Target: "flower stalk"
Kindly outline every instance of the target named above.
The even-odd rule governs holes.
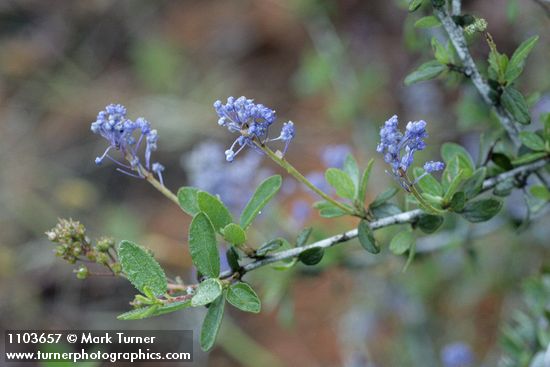
[[[297,180],[302,183],[313,191],[322,198],[333,205],[337,207],[346,213],[355,216],[360,216],[355,211],[334,199],[324,192],[318,188],[285,159],[281,156],[276,153],[264,144],[262,144],[255,140],[254,142],[258,148],[262,150],[267,156],[284,169]]]

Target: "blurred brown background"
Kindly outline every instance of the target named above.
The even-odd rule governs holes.
[[[159,148],[154,157],[166,166],[165,182],[171,189],[200,180],[186,162],[202,140],[229,145],[234,137],[217,126],[212,104],[215,99],[244,95],[277,110],[279,121],[293,120],[298,132],[287,158],[306,173],[324,170],[322,155],[327,146],[346,143],[363,166],[375,153],[379,125],[393,114],[399,114],[402,122],[423,119],[429,122],[429,149],[420,157],[437,159],[441,141],[457,141],[470,148],[475,157],[479,132],[496,126],[468,82],[459,85],[435,81],[404,87],[404,75],[431,56],[429,41],[431,35],[443,39],[440,29],[418,30],[411,26],[420,15],[408,15],[404,1],[319,0],[133,1],[84,0],[80,1],[0,1],[0,325],[4,328],[99,329],[103,328],[194,329],[197,336],[204,309],[191,310],[140,322],[116,322],[116,315],[127,310],[135,292],[127,281],[109,278],[75,279],[73,267],[56,258],[43,233],[61,217],[71,217],[85,223],[91,238],[107,235],[118,239],[131,239],[152,249],[169,274],[193,281],[186,244],[188,217],[144,182],[115,172],[113,165],[95,166],[94,158],[102,153],[106,143],[90,132],[90,124],[108,102],[127,106],[130,118],[146,117],[160,133]],[[521,278],[537,271],[548,252],[550,233],[542,217],[518,236],[514,226],[521,214],[521,198],[508,203],[507,215],[481,226],[479,237],[462,223],[449,235],[426,239],[451,245],[440,251],[419,257],[405,275],[400,272],[404,260],[387,254],[374,257],[361,250],[355,242],[332,251],[319,267],[280,272],[266,268],[248,278],[259,287],[265,309],[259,316],[230,311],[217,347],[207,356],[196,345],[195,366],[438,366],[441,347],[459,340],[471,346],[478,364],[496,365],[499,325],[520,302],[516,298]],[[534,112],[550,111],[548,60],[550,19],[535,1],[465,1],[464,10],[486,19],[499,50],[510,54],[524,38],[539,33],[542,38],[530,57],[519,88],[526,93],[542,92]],[[277,235],[295,236],[301,225],[313,224],[315,239],[349,228],[354,222],[321,220],[304,208],[300,215],[296,202],[313,202],[308,194],[289,183],[288,194],[282,194],[270,217],[258,225],[257,243]],[[391,184],[379,159],[368,191],[371,198]],[[482,39],[473,42],[474,55],[482,59],[489,51]],[[266,158],[255,167],[280,172]],[[389,239],[396,229],[382,230],[381,239]],[[208,157],[223,164],[223,157]],[[467,254],[474,247],[475,261]]]

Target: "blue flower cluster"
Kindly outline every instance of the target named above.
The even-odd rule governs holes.
[[[151,170],[158,175],[160,181],[163,185],[162,173],[165,169],[160,163],[156,162],[151,165],[151,158],[152,152],[156,150],[158,137],[157,131],[153,129],[148,121],[141,117],[133,121],[127,118],[127,111],[125,107],[119,104],[110,104],[102,111],[98,113],[96,121],[91,123],[91,131],[96,134],[100,135],[108,141],[109,145],[103,154],[95,159],[95,163],[100,166],[106,158],[120,166],[117,170],[121,172],[135,177],[144,178],[145,174],[139,154],[140,146],[145,143],[144,163],[147,170]],[[122,152],[129,165],[123,163],[112,157],[109,153],[113,148]],[[130,172],[129,171],[137,172],[137,175]]]
[[[415,152],[422,150],[426,147],[424,139],[428,137],[426,130],[426,122],[422,120],[408,123],[404,135],[398,128],[398,117],[395,115],[386,121],[380,132],[380,141],[376,150],[384,155],[385,162],[391,165],[392,169],[391,173],[400,183],[407,190],[412,183],[408,182],[406,172],[413,162]],[[425,173],[430,173],[444,169],[444,163],[435,161],[429,161],[424,166]]]
[[[285,144],[283,154],[286,153],[289,144],[295,135],[295,128],[291,121],[284,123],[279,137],[272,139],[268,139],[269,127],[276,121],[276,115],[275,111],[261,104],[255,104],[253,100],[242,96],[236,99],[233,96],[228,98],[225,105],[219,100],[215,101],[213,105],[215,110],[219,117],[218,124],[226,128],[231,132],[239,134],[239,136],[234,142],[229,149],[225,151],[226,160],[231,162],[246,145],[257,151],[262,152],[257,144],[264,144],[271,141],[282,140]]]

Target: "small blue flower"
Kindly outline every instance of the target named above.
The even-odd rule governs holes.
[[[162,173],[165,169],[165,167],[161,164],[157,162],[154,162],[152,166],[152,172],[156,173],[159,178],[161,185],[164,185]]]
[[[283,154],[285,154],[292,139],[294,138],[295,134],[295,130],[294,125],[292,121],[287,121],[289,122],[284,123],[279,137],[273,139],[269,139],[269,141],[272,141],[281,140],[285,142],[285,146],[283,150]]]
[[[445,164],[441,162],[437,161],[429,161],[424,164],[424,169],[427,173],[431,173],[437,171],[443,170],[445,168]]]
[[[294,124],[290,121],[284,124],[280,136],[274,139],[268,139],[269,127],[276,121],[276,115],[275,111],[261,104],[255,104],[253,99],[249,99],[243,96],[236,99],[233,97],[228,97],[227,101],[224,105],[220,100],[215,101],[213,106],[219,118],[218,125],[225,127],[232,133],[236,133],[240,135],[225,153],[226,160],[231,162],[242,149],[247,146],[261,153],[264,153],[257,146],[254,139],[261,145],[270,141],[281,140],[285,143],[284,153],[295,134]]]
[[[157,149],[157,145],[158,135],[156,130],[152,130],[149,122],[143,118],[138,118],[135,122],[127,118],[127,111],[125,107],[119,104],[109,104],[104,110],[99,112],[96,121],[91,123],[91,130],[94,134],[98,134],[105,138],[109,143],[109,145],[103,154],[95,159],[96,165],[101,165],[106,158],[114,162],[121,167],[116,169],[121,172],[135,177],[144,178],[146,173],[141,165],[141,161],[139,156],[139,152],[142,142],[146,143],[144,156],[145,160],[145,168],[150,170],[151,166],[150,161],[152,152]],[[125,164],[112,157],[109,153],[113,148],[120,151],[129,164]],[[162,184],[162,177],[161,173],[165,168],[158,163],[153,163],[152,171],[158,175]],[[137,172],[137,175],[130,172],[129,171]]]
[[[414,160],[414,154],[418,151],[425,149],[426,145],[424,139],[428,137],[426,130],[426,122],[422,120],[408,123],[404,135],[398,128],[398,117],[395,115],[386,121],[380,132],[380,142],[377,147],[377,152],[383,154],[385,162],[389,164],[392,168],[391,174],[398,180],[402,187],[407,190],[410,185],[415,183],[410,183],[406,175],[407,170],[412,164]],[[444,163],[431,161],[426,163],[425,170],[430,173],[444,168]]]
[[[460,342],[449,344],[444,347],[441,352],[441,357],[442,363],[444,367],[469,367],[473,366],[474,362],[474,357],[473,353],[471,349],[467,344]]]

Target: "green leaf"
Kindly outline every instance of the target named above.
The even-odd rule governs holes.
[[[385,203],[398,193],[398,189],[394,187],[390,187],[392,188],[387,189],[378,195],[377,196],[373,202],[368,206],[371,208],[375,208]]]
[[[372,159],[368,162],[367,166],[362,175],[359,187],[358,194],[357,199],[358,197],[359,202],[364,203],[366,199],[367,186],[372,169],[374,161],[374,159]]]
[[[192,216],[193,216],[200,211],[197,201],[197,194],[199,190],[194,187],[181,187],[177,193],[178,201],[181,208],[184,212]]]
[[[256,256],[265,256],[270,252],[272,252],[278,250],[283,244],[283,239],[279,238],[269,241],[256,250]]]
[[[122,240],[117,248],[117,252],[122,268],[128,279],[140,292],[144,293],[144,287],[147,287],[156,296],[163,295],[167,290],[167,281],[164,271],[158,263],[146,250],[131,241]]]
[[[359,169],[356,161],[352,154],[348,154],[345,159],[343,167],[343,171],[351,178],[356,188],[359,184]]]
[[[498,183],[495,187],[492,193],[496,196],[505,197],[511,194],[512,191],[517,187],[515,178],[512,177]]]
[[[301,247],[305,245],[307,242],[312,232],[312,228],[304,228],[298,235],[296,241],[296,245],[297,247]]]
[[[475,170],[472,176],[466,180],[463,186],[463,189],[466,199],[470,199],[476,196],[480,192],[482,188],[483,182],[485,180],[487,168],[482,167],[476,170]]]
[[[525,131],[523,131],[519,133],[519,138],[523,144],[524,145],[532,150],[537,151],[544,151],[545,149],[545,143],[542,137],[541,137],[537,134],[533,132]]]
[[[530,123],[530,116],[528,106],[526,101],[523,95],[516,89],[510,85],[503,89],[501,97],[501,101],[502,105],[517,122],[525,125]]]
[[[434,196],[426,193],[422,193],[421,196],[431,204],[437,208],[441,209],[441,208],[443,204],[443,198],[439,196]],[[416,200],[415,198],[411,198],[412,200]]]
[[[405,85],[410,85],[419,82],[423,81],[430,80],[438,76],[448,68],[436,60],[432,60],[421,65],[414,71],[407,75],[404,81]]]
[[[259,313],[261,309],[261,302],[259,298],[253,289],[247,283],[241,282],[237,282],[230,286],[227,292],[226,297],[227,301],[235,307],[243,311],[248,312],[255,313]]]
[[[542,200],[549,201],[550,201],[550,190],[544,186],[540,185],[536,185],[538,186],[532,186],[530,189],[531,194],[535,197]]]
[[[408,231],[403,231],[394,236],[390,243],[389,248],[391,252],[397,255],[402,255],[411,248],[415,242],[415,239],[413,233]]]
[[[234,223],[230,223],[223,228],[222,232],[225,240],[232,244],[239,246],[246,242],[246,234],[244,230],[238,225]]]
[[[491,48],[488,60],[489,66],[489,78],[497,80],[500,84],[504,83],[505,79],[505,72],[509,61],[507,56],[498,52],[493,42],[489,40]]]
[[[204,212],[209,218],[216,232],[221,232],[222,228],[233,222],[232,216],[226,206],[222,203],[220,199],[215,196],[203,191],[199,191],[197,195],[197,200],[200,211]]]
[[[266,179],[260,184],[242,212],[240,219],[240,224],[243,229],[246,229],[261,212],[261,211],[279,190],[282,183],[282,179],[280,175],[275,175]]]
[[[204,319],[203,324],[201,329],[200,342],[201,349],[204,351],[208,351],[213,347],[220,328],[223,317],[225,302],[225,297],[218,297],[210,306]]]
[[[292,268],[298,261],[299,260],[295,257],[293,258],[287,259],[279,261],[275,263],[270,267],[273,269],[279,271],[286,271]],[[281,247],[280,248],[281,250],[285,250],[293,248],[293,247],[289,242],[282,238],[280,239],[283,243]]]
[[[187,301],[182,301],[174,302],[162,305],[160,305],[153,315],[154,316],[158,316],[174,312],[183,309],[191,307],[191,300],[185,300]]]
[[[184,301],[174,302],[162,305],[157,304],[132,310],[124,313],[117,316],[117,319],[122,320],[134,320],[163,315],[169,313],[173,312],[190,307],[192,302],[189,300]]]
[[[416,185],[423,191],[421,192],[427,193],[434,196],[444,196],[444,191],[442,186],[431,174],[427,174],[417,181]],[[416,166],[413,171],[415,179],[417,179],[424,174],[424,170]]]
[[[319,210],[320,217],[321,216],[325,218],[333,218],[343,216],[348,214],[341,209],[335,206],[331,203],[326,201],[318,201],[313,204],[314,207]]]
[[[307,250],[303,252],[298,256],[298,260],[302,262],[303,264],[308,265],[315,265],[319,263],[322,259],[324,254],[324,249],[322,248],[316,247]]]
[[[461,146],[455,143],[448,143],[443,144],[441,148],[441,154],[446,164],[450,164],[450,163],[454,157],[458,157],[458,168],[463,171],[463,178],[466,179],[470,177],[473,174],[475,167],[473,160],[469,153]]]
[[[142,319],[154,316],[154,314],[158,309],[160,305],[156,304],[151,306],[143,307],[126,312],[117,316],[117,319],[126,321],[129,320],[135,320]]]
[[[508,156],[502,153],[492,153],[491,156],[491,161],[493,161],[496,165],[505,170],[510,170],[514,167],[513,166]]]
[[[406,262],[402,270],[402,273],[406,272],[408,268],[412,262],[415,256],[416,252],[416,241],[413,241],[410,247],[408,257]]]
[[[218,279],[214,278],[209,278],[200,283],[197,288],[196,292],[191,300],[192,307],[204,306],[211,303],[215,300],[221,295],[222,291],[222,284]]]
[[[535,35],[524,41],[520,45],[514,52],[510,60],[510,64],[515,65],[519,65],[523,63],[528,56],[532,49],[533,49],[539,38],[539,36]]]
[[[464,218],[473,223],[488,221],[498,213],[502,207],[502,202],[498,200],[494,199],[484,199],[480,200],[467,202],[461,214]]]
[[[421,216],[420,217],[418,221],[418,226],[423,232],[428,233],[432,233],[436,231],[443,223],[444,221],[444,217],[437,215],[426,214]]]
[[[362,219],[359,224],[358,229],[358,238],[361,245],[365,250],[371,253],[376,254],[380,252],[380,249],[375,240],[373,232],[369,225],[369,224],[366,220]]]
[[[419,28],[429,28],[441,26],[441,23],[437,17],[433,16],[426,16],[419,19],[414,23],[414,27]]]
[[[462,183],[464,175],[464,171],[460,170],[458,174],[454,177],[450,183],[444,196],[443,199],[444,202],[449,202],[452,197],[457,190],[460,184]]]
[[[452,61],[453,55],[451,49],[449,49],[439,42],[436,37],[433,37],[431,41],[431,45],[433,50],[435,59],[442,65],[446,65],[453,62]]]
[[[461,172],[465,172],[460,168],[460,159],[457,155],[451,161],[447,163],[445,168],[442,174],[442,185],[445,192],[448,190],[455,177]]]
[[[549,154],[545,152],[536,152],[534,153],[529,153],[521,156],[511,162],[512,165],[517,166],[522,165],[533,162],[540,159],[545,157]]]
[[[355,187],[354,183],[352,179],[348,174],[341,170],[336,168],[328,168],[325,173],[325,177],[327,181],[331,186],[335,188],[338,196],[349,199],[353,199],[355,195]]]
[[[424,0],[409,0],[409,3],[408,8],[409,12],[413,12],[415,11],[422,5],[423,1]]]
[[[506,81],[509,83],[513,82],[522,73],[525,61],[532,49],[533,49],[539,38],[539,36],[533,36],[521,43],[519,47],[515,50],[507,66],[505,76]]]
[[[282,260],[273,264],[271,267],[275,270],[280,271],[286,271],[294,267],[298,261],[298,259],[296,258],[291,258],[293,259]]]
[[[220,268],[220,260],[217,246],[216,235],[212,224],[208,216],[204,212],[199,212],[193,219],[189,228],[189,247],[193,263],[197,268],[199,272],[210,278],[216,278],[219,276]]]
[[[465,192],[461,191],[460,192],[456,192],[452,197],[451,201],[450,202],[450,207],[453,211],[457,212],[461,212],[464,208],[466,201],[466,196]]]

